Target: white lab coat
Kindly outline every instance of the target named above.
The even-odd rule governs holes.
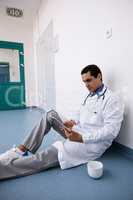
[[[90,160],[96,159],[102,155],[105,151],[112,143],[113,140],[115,139],[119,132],[123,118],[123,110],[124,112],[123,106],[119,98],[104,85],[103,90],[93,96],[89,96],[86,100],[85,105],[81,105],[79,112],[73,119],[78,123],[72,128],[81,134],[84,142],[83,143],[73,142],[68,139],[64,141],[58,141],[53,144],[58,150],[58,157],[61,169],[65,169],[73,167],[87,162]]]

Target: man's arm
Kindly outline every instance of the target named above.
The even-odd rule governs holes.
[[[103,127],[100,128],[96,130],[91,130],[92,131],[90,134],[90,130],[87,130],[84,133],[82,137],[84,143],[93,143],[108,140],[114,140],[118,134],[120,129],[123,118],[124,108],[121,102],[116,97],[112,97],[107,103],[105,108],[103,112],[104,123]]]

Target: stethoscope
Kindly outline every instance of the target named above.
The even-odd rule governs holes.
[[[105,94],[107,90],[107,86],[105,90],[103,93],[104,94],[102,94],[98,96],[98,99],[102,97],[102,100],[104,100],[105,96]],[[85,105],[88,98],[92,96],[92,93],[89,93],[85,99],[82,104],[84,106]]]

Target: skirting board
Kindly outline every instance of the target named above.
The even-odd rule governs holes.
[[[133,160],[133,149],[132,149],[117,142],[113,142],[113,146],[112,144],[113,150],[114,150],[121,154],[129,159]]]

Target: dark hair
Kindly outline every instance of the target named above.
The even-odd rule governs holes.
[[[83,68],[81,72],[81,75],[86,74],[84,73],[90,72],[91,76],[94,76],[96,79],[99,73],[102,75],[102,73],[100,69],[97,65],[92,64],[90,65],[89,65]]]

